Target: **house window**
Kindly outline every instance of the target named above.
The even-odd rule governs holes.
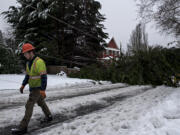
[[[118,52],[116,52],[116,56],[118,56]]]
[[[110,55],[112,55],[112,51],[110,49],[109,54]]]
[[[117,56],[119,56],[119,51],[117,51]]]
[[[109,55],[109,51],[107,50],[106,49],[106,54]]]

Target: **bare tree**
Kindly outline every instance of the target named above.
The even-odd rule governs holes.
[[[138,2],[139,12],[139,14],[142,19],[147,22],[151,21],[155,21],[157,25],[157,28],[160,28],[161,31],[166,33],[175,35],[178,38],[180,38],[180,0],[134,0]]]
[[[0,29],[0,45],[3,45],[4,40],[3,37],[2,31]]]
[[[135,30],[132,31],[132,32],[128,46],[128,52],[131,53],[141,50],[145,51],[146,50],[148,49],[148,35],[145,31],[145,25],[140,23],[136,26]]]

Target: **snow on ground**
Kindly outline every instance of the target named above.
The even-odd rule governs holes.
[[[79,85],[73,87],[65,88],[57,89],[59,88],[49,89],[46,92],[47,97],[46,100],[61,99],[65,98],[78,96],[92,94],[92,93],[96,93],[104,91],[108,91],[110,89],[114,89],[118,88],[127,87],[127,85],[126,84],[118,83],[117,84],[113,84],[109,85],[110,84],[102,85],[97,85],[89,87],[88,88],[86,84],[83,84],[87,87],[84,87],[80,88]],[[19,90],[11,92],[7,91],[2,91],[0,92],[2,97],[0,99],[0,103],[3,104],[10,104],[25,103],[29,94],[28,90],[27,92],[26,90],[25,94],[21,94],[20,95]]]
[[[142,135],[148,135],[146,134],[153,135],[180,135],[180,127],[179,129],[180,123],[180,88],[177,88],[170,96],[166,97],[166,99],[162,102],[157,104],[157,105],[150,109],[149,110],[147,114],[139,119],[140,122],[136,123],[138,126],[135,131],[134,131],[129,135],[139,135],[139,131],[141,134]]]
[[[48,75],[48,80],[47,89],[58,88],[73,86],[80,85],[78,86],[83,85],[89,85],[93,83],[97,84],[96,83],[98,82],[88,79],[83,79],[73,78],[63,77],[55,75]],[[25,76],[24,74],[19,75],[15,74],[10,74],[8,75],[0,75],[0,90],[15,90],[19,89]],[[104,84],[105,83],[109,84],[111,82],[100,82]],[[28,86],[27,85],[25,89],[28,90]]]
[[[136,96],[117,103],[109,107],[91,114],[79,117],[69,122],[57,124],[45,129],[46,130],[42,129],[40,135],[68,135],[66,134],[75,135],[179,135],[180,133],[179,124],[180,126],[180,88],[175,89],[163,86],[159,87]]]
[[[95,104],[102,105],[104,104],[105,105],[109,103],[105,100],[103,99],[112,98],[118,96],[121,94],[129,93],[126,95],[129,95],[140,92],[144,89],[151,88],[150,86],[130,86],[132,87],[128,87],[119,89],[115,89],[111,91],[94,94],[78,97],[71,98],[67,99],[63,99],[59,100],[59,99],[48,102],[47,103],[50,109],[54,115],[64,113],[68,115],[75,115],[77,114],[73,114],[75,110],[81,107],[82,106],[86,106]],[[1,110],[0,113],[0,127],[8,126],[14,124],[18,123],[18,121],[22,118],[23,111],[24,113],[24,106],[21,106],[17,108]],[[34,115],[33,117],[35,120],[42,115],[42,112],[40,108],[39,107],[35,107],[34,110]],[[5,116],[6,117],[1,117],[1,116]],[[21,112],[22,112],[22,113],[18,113]],[[6,115],[7,114],[9,115]]]
[[[125,84],[111,84],[108,82],[102,82],[107,85],[100,85],[96,82],[91,80],[66,78],[57,76],[49,75],[48,78],[48,85],[47,93],[48,97],[47,103],[56,119],[62,114],[69,116],[78,116],[73,119],[68,120],[39,130],[31,134],[44,135],[180,135],[179,124],[180,126],[180,88],[174,88],[163,86],[153,88],[150,86],[128,86]],[[0,93],[1,97],[0,102],[0,106],[15,102],[19,106],[15,107],[1,109],[0,114],[0,129],[13,125],[18,125],[24,114],[25,107],[18,102],[23,100],[23,104],[28,97],[28,91],[23,94],[19,94],[19,91],[12,90],[19,88],[24,77],[24,75],[0,75]],[[78,108],[91,106],[94,105],[102,105],[105,107],[95,112],[90,112],[83,116],[79,116],[76,111]],[[39,107],[35,106],[33,115],[30,124],[30,128],[37,124],[39,118],[42,117],[42,112]],[[106,88],[112,88],[110,91],[102,90]],[[64,97],[73,96],[64,99],[56,97]],[[83,91],[86,94],[82,94]]]
[[[104,81],[97,82],[92,80],[84,79],[71,78],[56,76],[58,75],[48,75],[48,84],[46,92],[47,97],[46,100],[51,100],[55,98],[57,98],[61,99],[67,97],[79,95],[85,95],[89,93],[94,93],[108,89],[113,88],[113,89],[122,87],[126,87],[128,85],[119,83],[117,84],[113,84],[109,86],[110,82]],[[25,103],[27,100],[29,94],[29,90],[24,90],[24,94],[20,94],[19,89],[19,88],[24,77],[24,75],[0,75],[0,84],[0,93],[1,97],[0,100],[0,104],[4,104],[3,107],[9,105],[10,104]],[[16,81],[14,81],[15,79],[16,77]],[[0,106],[1,109],[2,107],[3,106]],[[27,85],[26,89],[28,87]]]
[[[19,94],[19,89],[25,76],[24,74],[16,75],[18,74],[11,74],[5,75],[7,74],[1,74],[0,77],[0,93],[1,97],[0,100],[0,104],[10,103],[15,102],[13,103],[20,102],[26,102],[29,93],[29,89],[28,85],[25,87],[24,94]],[[93,80],[87,79],[71,78],[55,75],[48,75],[48,79],[47,90],[46,89],[47,96],[51,95],[49,94],[56,95],[56,92],[51,92],[55,90],[57,90],[63,94],[72,93],[72,91],[73,91],[77,93],[77,88],[87,88],[92,86],[96,86],[104,84],[111,84],[110,82],[106,81],[100,81],[98,82]],[[73,88],[74,86],[74,89],[71,89],[71,92],[67,91],[67,88]],[[1,105],[0,107],[1,109]],[[14,100],[15,99],[17,100]]]

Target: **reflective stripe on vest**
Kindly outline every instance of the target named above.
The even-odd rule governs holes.
[[[42,71],[41,73],[40,71],[40,75],[46,75],[48,73],[46,71]]]

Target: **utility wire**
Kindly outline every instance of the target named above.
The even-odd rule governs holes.
[[[78,28],[60,19],[54,16],[49,14],[48,12],[47,14],[48,16],[53,19],[57,21],[62,24],[64,24],[71,28],[76,30],[86,35],[87,36],[88,36],[97,40],[101,40],[100,39],[86,32],[85,32]],[[73,63],[79,65],[84,66],[87,65],[80,62],[76,62],[68,60],[62,59],[61,60],[62,62],[69,63]],[[25,2],[17,0],[18,1],[21,3],[25,4],[27,6],[31,7],[32,9],[37,10],[37,8],[29,4],[28,4]],[[45,57],[47,57],[46,54]],[[21,40],[20,38],[19,40]]]

